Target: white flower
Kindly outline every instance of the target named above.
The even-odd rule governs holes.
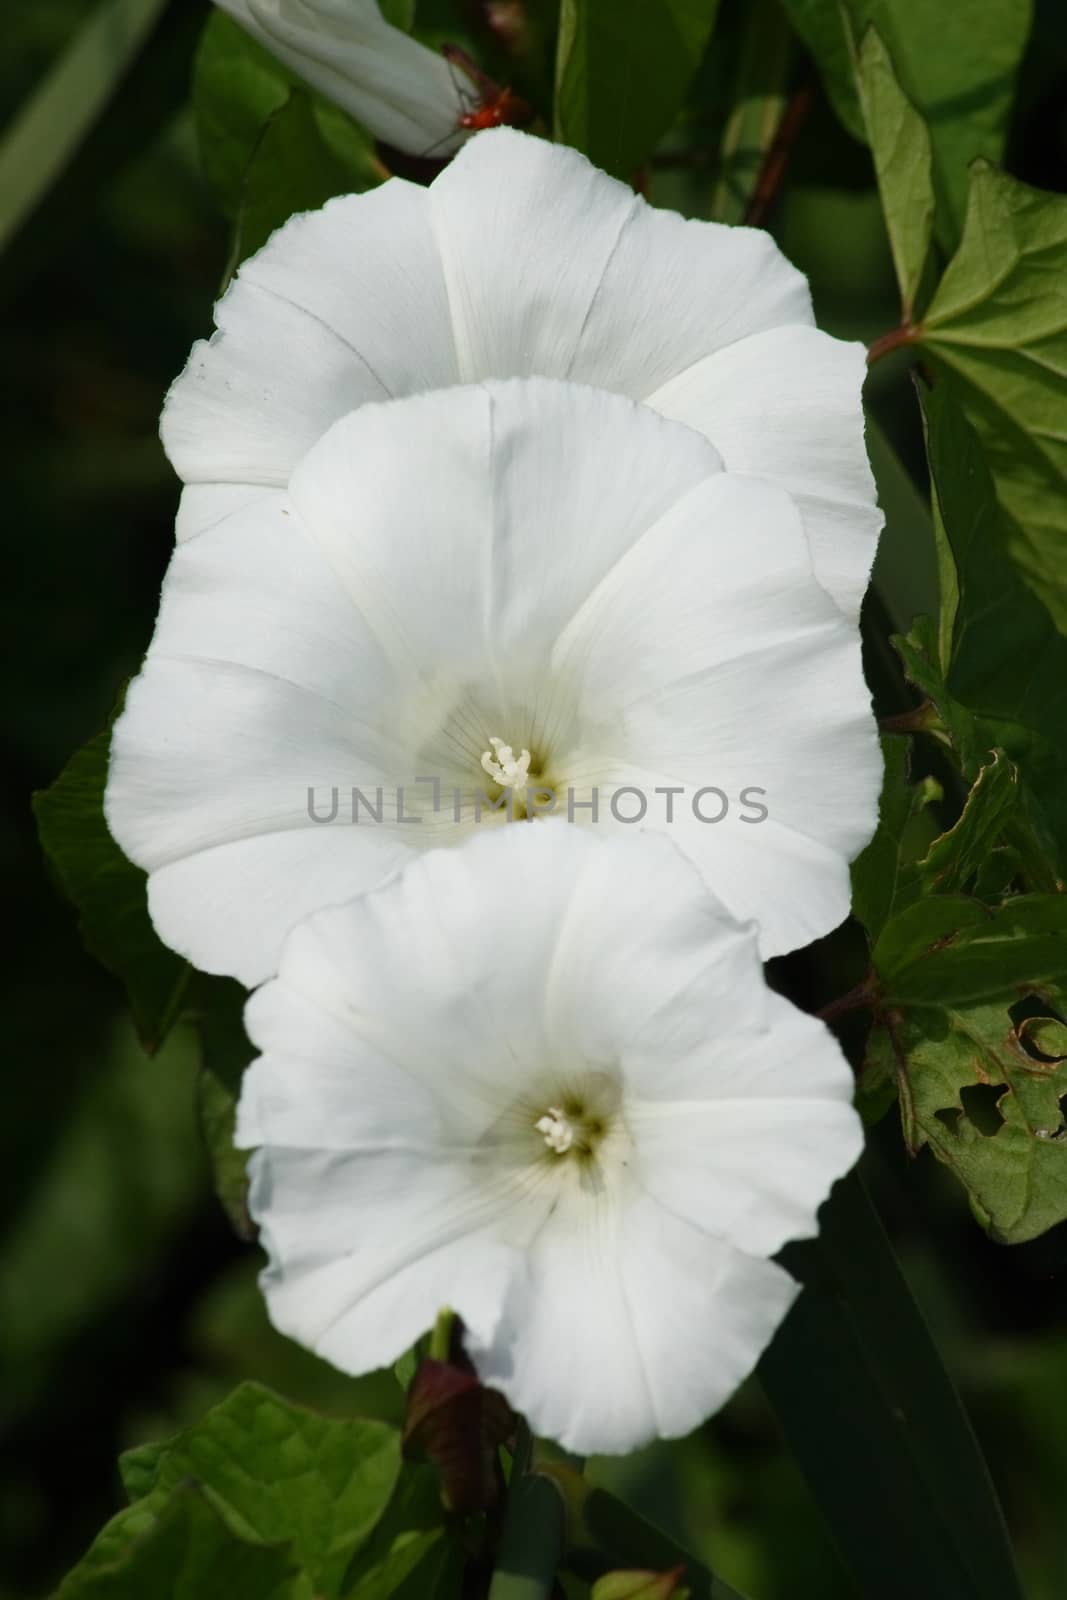
[[[379,884],[414,849],[457,842],[507,816],[476,808],[508,784],[519,816],[539,813],[545,788],[588,825],[595,791],[598,826],[632,835],[644,801],[644,827],[667,829],[734,914],[759,920],[766,955],[792,949],[830,930],[849,912],[848,863],[875,827],[881,764],[856,632],[813,578],[800,518],[785,490],[724,471],[703,436],[609,391],[537,379],[471,385],[356,410],[332,428],[295,471],[288,494],[251,506],[175,550],[148,659],[114,731],[106,816],[119,843],[149,874],[150,911],[163,938],[200,967],[255,983],[274,972],[283,936],[304,914]]]
[[[788,1240],[815,1233],[817,1208],[861,1151],[849,1069],[829,1031],[765,987],[753,931],[733,923],[663,836],[604,842],[559,822],[483,835],[461,850],[427,852],[386,888],[305,921],[286,942],[279,976],[250,999],[245,1022],[261,1054],[244,1077],[236,1142],[254,1147],[250,1204],[270,1260],[261,1281],[275,1325],[352,1374],[394,1361],[448,1305],[462,1317],[476,1370],[542,1433],[579,1452],[624,1452],[655,1437],[684,1435],[726,1400],[751,1369],[794,1297],[797,1285],[770,1257]]]
[[[376,0],[214,0],[258,42],[313,87],[362,123],[376,137],[408,153],[444,155],[455,149],[463,135],[458,121],[466,108],[455,73],[446,60],[385,20]]]
[[[760,475],[789,489],[800,507],[818,577],[849,616],[856,618],[881,524],[864,445],[860,393],[866,364],[862,345],[837,340],[815,329],[807,284],[763,231],[692,221],[650,206],[571,150],[507,129],[476,135],[428,190],[394,179],[368,194],[332,200],[321,211],[295,217],[247,263],[215,311],[219,333],[197,345],[169,397],[161,426],[168,454],[187,486],[179,516],[179,538],[199,532],[248,502],[276,496],[303,454],[337,417],[363,403],[493,377],[547,375],[616,390],[706,433],[732,471]]]

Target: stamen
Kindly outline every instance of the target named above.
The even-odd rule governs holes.
[[[536,1122],[535,1129],[542,1134],[549,1149],[561,1155],[570,1149],[574,1141],[574,1128],[561,1108],[549,1107],[547,1113]]]
[[[482,768],[492,779],[503,787],[518,790],[528,787],[529,771],[531,760],[530,752],[524,748],[516,760],[512,747],[496,737],[490,737],[489,742],[492,749],[483,753],[480,759]]]

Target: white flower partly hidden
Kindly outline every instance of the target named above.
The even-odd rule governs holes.
[[[476,1370],[542,1433],[579,1452],[624,1452],[658,1436],[684,1435],[724,1402],[752,1367],[797,1293],[791,1276],[769,1259],[786,1241],[816,1232],[816,1210],[861,1151],[849,1066],[828,1030],[765,987],[753,930],[734,923],[664,836],[609,842],[555,821],[481,836],[462,850],[428,852],[379,892],[310,917],[287,940],[278,977],[250,999],[245,1022],[260,1055],[244,1077],[236,1142],[253,1148],[250,1205],[270,1261],[261,1281],[275,1325],[352,1374],[387,1365],[409,1347],[446,1304],[461,1315]]]
[[[376,137],[407,153],[446,155],[465,137],[459,123],[465,107],[455,69],[443,58],[385,20],[376,0],[214,0],[217,5],[235,19],[254,39],[312,86],[362,123]]]
[[[570,150],[504,128],[475,136],[427,190],[394,178],[371,193],[338,199],[290,221],[242,269],[215,312],[219,333],[197,346],[168,399],[161,427],[168,454],[185,483],[178,537],[212,526],[239,507],[277,498],[300,457],[338,417],[363,403],[488,378],[540,374],[615,390],[704,432],[732,471],[761,476],[790,490],[800,508],[817,576],[848,616],[856,618],[882,524],[864,446],[860,394],[866,362],[862,345],[837,340],[815,329],[807,284],[763,231],[694,221],[654,208]]]
[[[597,824],[633,836],[633,818],[668,831],[735,915],[759,920],[765,955],[793,949],[830,930],[849,912],[849,863],[875,824],[881,764],[856,631],[813,578],[799,513],[784,489],[726,471],[706,438],[616,394],[536,378],[466,386],[357,410],[335,425],[296,468],[288,494],[255,503],[175,550],[154,639],[114,731],[106,810],[111,830],[131,858],[149,872],[149,906],[161,937],[200,967],[255,983],[274,973],[283,936],[304,914],[379,884],[415,849],[456,842],[508,818],[479,806],[510,788],[518,817],[534,815],[547,788],[576,821]],[[521,928],[522,908],[502,901],[495,914],[500,933]],[[356,787],[380,816],[349,800]]]

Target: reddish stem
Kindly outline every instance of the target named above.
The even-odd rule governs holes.
[[[917,342],[922,331],[908,323],[878,336],[868,348],[867,363],[871,365],[896,350]]]
[[[801,86],[791,100],[785,111],[762,165],[753,194],[744,218],[744,224],[751,226],[761,226],[775,203],[798,138],[815,102],[815,86],[810,82]]]
[[[874,973],[869,973],[866,978],[852,989],[830,1001],[815,1014],[823,1022],[831,1022],[840,1016],[853,1011],[870,1007],[877,998],[877,987]]]

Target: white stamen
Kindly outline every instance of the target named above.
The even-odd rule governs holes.
[[[530,752],[524,748],[516,760],[512,747],[496,737],[490,737],[489,742],[493,750],[484,752],[480,758],[482,768],[492,779],[503,787],[518,790],[527,788],[531,758]]]
[[[574,1128],[561,1108],[549,1107],[547,1113],[539,1119],[535,1125],[536,1131],[542,1133],[548,1148],[558,1154],[564,1154],[570,1149],[574,1141]]]

